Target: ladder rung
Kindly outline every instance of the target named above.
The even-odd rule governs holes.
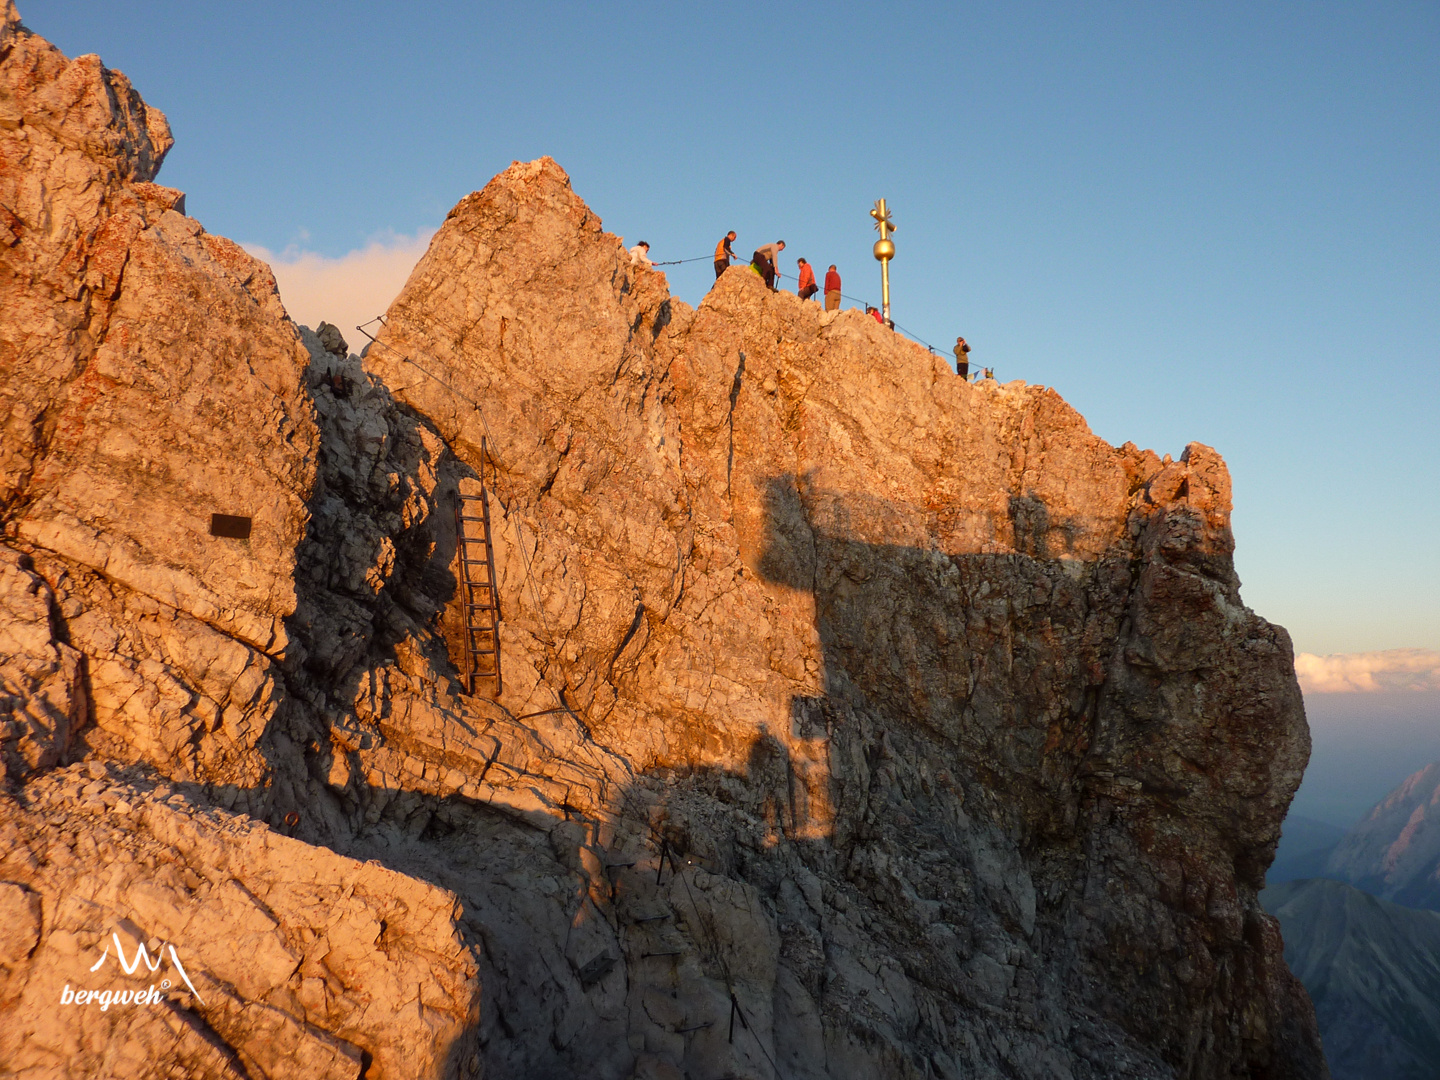
[[[488,516],[478,515],[460,515],[460,520],[465,521],[482,521],[480,522],[488,521]]]
[[[463,492],[459,493],[459,498],[464,501],[482,501],[486,499],[488,493],[476,494],[469,494]]]

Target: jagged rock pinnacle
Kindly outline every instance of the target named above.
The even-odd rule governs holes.
[[[1193,443],[1177,462],[1099,440],[1052,389],[959,381],[942,362],[857,312],[825,313],[735,267],[692,309],[629,259],[549,158],[514,165],[452,209],[362,361],[287,319],[267,268],[184,215],[180,194],[150,183],[171,141],[162,117],[94,57],[70,61],[17,24],[7,1],[0,57],[0,346],[7,420],[0,443],[0,626],[5,792],[0,797],[0,1055],[15,1072],[149,1077],[177,1060],[190,1076],[359,1076],[1324,1076],[1312,1010],[1256,897],[1309,749],[1288,637],[1243,606],[1231,558],[1229,474],[1213,449]],[[493,533],[504,691],[494,700],[464,692],[456,505],[483,490]],[[173,943],[194,984],[157,1010],[56,1005],[87,981],[111,934],[124,945]],[[212,512],[249,519],[245,539],[210,527]]]

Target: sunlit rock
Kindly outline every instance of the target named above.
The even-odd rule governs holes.
[[[0,165],[0,284],[5,546],[0,607],[23,651],[5,665],[7,795],[1,910],[22,913],[5,937],[4,1028],[25,1034],[6,1066],[90,1077],[108,1013],[70,1040],[54,1026],[64,975],[110,933],[183,943],[197,994],[172,988],[162,1011],[129,1015],[112,1076],[158,1076],[183,1044],[188,1075],[545,1076],[1324,1076],[1312,1010],[1256,897],[1309,749],[1288,636],[1243,607],[1231,560],[1230,477],[1215,451],[1193,443],[1178,462],[1100,441],[1052,389],[959,381],[942,362],[857,312],[826,313],[733,268],[695,310],[670,296],[662,274],[634,266],[550,159],[516,164],[453,209],[362,359],[286,318],[267,269],[182,214],[178,194],[150,184],[169,137],[161,118],[92,57],[70,62],[7,17],[1,64]],[[456,515],[460,493],[487,499],[499,598],[502,689],[465,683]]]

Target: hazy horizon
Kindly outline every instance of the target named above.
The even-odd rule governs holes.
[[[1410,775],[1440,759],[1440,690],[1305,694],[1305,705],[1312,736],[1312,755],[1306,774],[1291,806],[1291,813],[1348,829]]]

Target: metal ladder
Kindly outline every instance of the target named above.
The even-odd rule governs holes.
[[[474,696],[476,680],[494,679],[494,697],[498,699],[502,689],[498,629],[499,617],[498,594],[485,473],[488,456],[486,440],[482,438],[479,475],[480,489],[479,494],[469,494],[459,491],[455,509],[458,565],[461,590],[465,686],[468,694]],[[479,535],[474,535],[473,528],[478,525]]]

